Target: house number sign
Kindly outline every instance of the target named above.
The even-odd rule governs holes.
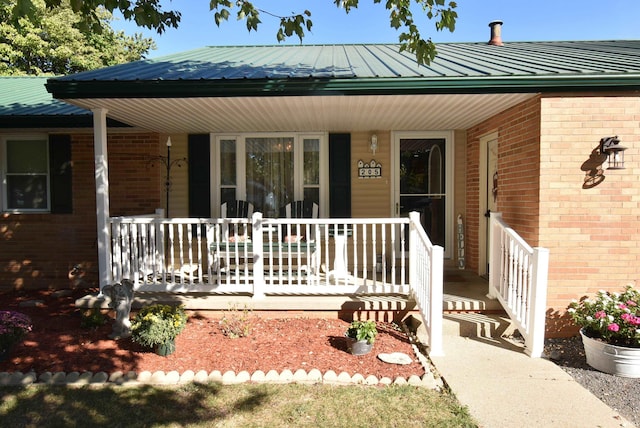
[[[364,161],[360,160],[358,162],[358,177],[361,179],[382,178],[382,168],[381,164],[372,159],[369,163],[365,163]]]

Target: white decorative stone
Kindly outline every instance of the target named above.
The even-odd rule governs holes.
[[[323,378],[321,373],[320,370],[316,369],[311,369],[307,375],[307,378],[309,382],[317,383],[321,382]]]
[[[337,377],[336,373],[332,370],[329,370],[324,374],[323,379],[324,381],[329,383],[333,383],[337,382]]]
[[[293,375],[292,381],[299,383],[304,383],[308,382],[308,377],[306,371],[302,369],[298,369]]]
[[[120,384],[123,382],[123,378],[124,374],[122,371],[114,371],[109,377],[109,382]]]
[[[152,373],[149,371],[144,371],[140,373],[139,373],[137,377],[137,381],[143,383],[149,383],[152,377]]]
[[[394,381],[393,383],[396,385],[405,385],[407,384],[407,380],[405,378],[401,377],[397,377]]]
[[[179,383],[180,379],[180,375],[178,371],[173,370],[165,374],[165,383],[171,384],[175,384]]]
[[[252,374],[250,380],[254,382],[260,383],[265,382],[265,374],[263,371],[259,370],[258,370]]]
[[[293,373],[288,369],[286,369],[282,371],[279,378],[281,383],[288,383],[292,381],[293,379]]]
[[[54,373],[51,379],[51,382],[57,384],[64,384],[66,379],[66,373],[64,372],[57,372],[55,373]]]
[[[155,371],[152,375],[151,374],[150,383],[156,384],[160,384],[165,382],[165,373],[162,371]]]
[[[22,382],[24,376],[22,372],[17,371],[17,372],[12,373],[10,380],[10,384],[13,385],[20,385]]]
[[[68,384],[77,382],[80,376],[80,373],[76,371],[68,373],[67,374],[65,380],[66,383]]]
[[[32,371],[26,374],[25,374],[21,382],[22,385],[27,385],[35,383],[37,380],[37,376],[35,372]]]
[[[348,373],[343,371],[338,375],[337,380],[338,382],[343,384],[347,384],[351,383],[351,377]]]
[[[53,375],[51,372],[45,371],[47,372],[43,372],[39,377],[39,382],[44,383],[48,383],[50,382]]]
[[[107,373],[103,371],[102,371],[95,374],[94,375],[92,381],[92,383],[102,383],[107,382],[109,377]]]
[[[365,384],[368,385],[377,385],[379,382],[378,378],[376,376],[370,375],[365,379]]]
[[[243,383],[247,382],[251,380],[251,376],[249,372],[245,370],[238,373],[237,372],[236,379],[236,383]]]
[[[351,382],[355,384],[363,384],[365,383],[365,379],[364,376],[359,373],[355,373],[351,378]]]
[[[208,380],[208,373],[204,370],[199,370],[194,376],[194,382],[201,383],[206,383]]]
[[[77,379],[76,384],[88,384],[90,383],[93,376],[93,373],[89,371],[88,371],[80,374],[79,378]]]
[[[407,381],[408,384],[411,385],[419,386],[422,384],[422,380],[419,376],[415,375],[411,375]]]
[[[381,361],[392,364],[405,365],[411,364],[413,361],[409,355],[399,352],[395,352],[390,354],[384,353],[378,354],[378,357]]]
[[[222,373],[218,370],[213,370],[209,375],[209,381],[214,382],[221,382],[222,380]]]
[[[191,370],[186,370],[180,377],[179,382],[181,383],[185,383],[192,382],[194,379],[195,375],[193,371]]]
[[[268,371],[265,377],[265,381],[270,382],[279,382],[280,377],[278,372],[274,370],[269,370],[271,371]]]
[[[231,384],[238,383],[236,380],[236,376],[235,372],[231,371],[226,371],[222,376],[222,383],[225,384]]]
[[[382,377],[379,381],[380,384],[385,385],[390,385],[392,384],[392,380],[388,377]]]

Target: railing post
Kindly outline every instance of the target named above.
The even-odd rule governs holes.
[[[430,271],[430,293],[429,302],[430,306],[429,315],[430,318],[429,323],[430,327],[429,342],[429,355],[434,356],[444,356],[443,343],[443,281],[444,259],[444,249],[440,246],[432,246],[432,253]]]
[[[537,247],[533,249],[533,264],[534,269],[532,273],[531,299],[528,317],[528,321],[530,328],[529,335],[530,343],[526,344],[525,352],[533,358],[538,358],[542,356],[544,349],[545,328],[546,320],[546,305],[547,289],[549,254],[549,249]]]
[[[416,224],[420,224],[420,216],[418,212],[410,212],[409,217],[410,220],[409,225],[409,284],[414,284],[418,281],[417,270],[418,264],[417,251],[418,233],[416,229]]]
[[[251,219],[252,223],[253,258],[253,299],[261,299],[265,297],[264,291],[264,257],[263,238],[262,225],[263,221],[261,212],[257,212],[253,214]]]
[[[492,299],[496,299],[498,297],[496,291],[499,286],[501,271],[501,267],[500,263],[501,259],[501,245],[500,228],[496,226],[496,223],[502,219],[502,214],[498,212],[491,212],[490,214],[489,229],[487,235],[489,249],[487,253],[489,269],[489,288],[487,296]]]

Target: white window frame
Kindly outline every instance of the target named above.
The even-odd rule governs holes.
[[[47,213],[51,212],[51,182],[49,162],[49,139],[47,134],[33,133],[35,134],[14,134],[0,135],[0,212],[17,213]],[[46,179],[46,208],[31,208],[17,209],[8,207],[8,199],[7,182],[8,168],[7,141],[44,141],[46,144],[46,158],[47,162]]]
[[[304,173],[303,168],[304,140],[313,139],[319,140],[320,153],[319,178],[319,217],[327,217],[329,211],[328,166],[329,155],[328,150],[328,133],[322,133],[276,132],[277,133],[250,133],[228,134],[211,134],[211,142],[212,146],[211,155],[211,210],[214,217],[220,217],[220,197],[221,181],[220,174],[221,158],[220,154],[221,140],[236,140],[236,195],[238,199],[246,199],[246,139],[251,138],[277,138],[292,137],[294,142],[294,199],[299,200],[303,199],[304,191]]]

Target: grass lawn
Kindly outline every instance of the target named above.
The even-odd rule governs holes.
[[[413,386],[362,387],[355,386],[251,384],[223,385],[218,383],[200,384],[193,383],[179,386],[88,386],[78,387],[35,385],[24,387],[0,387],[0,425],[8,427],[186,427],[441,427],[477,427],[468,413],[451,395]]]

